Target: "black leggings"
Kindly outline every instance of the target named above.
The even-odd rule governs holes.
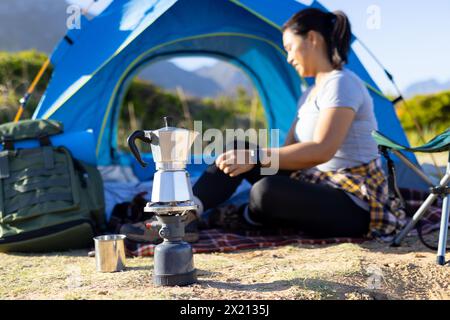
[[[252,184],[249,202],[249,214],[252,219],[266,226],[281,227],[294,227],[312,236],[321,237],[359,237],[367,234],[370,220],[369,212],[359,206],[342,190],[323,185],[309,183],[290,178],[288,171],[279,171],[278,175],[268,176],[260,176],[260,169],[256,167],[249,171],[236,177],[231,177],[222,172],[216,165],[212,163],[193,186],[193,192],[202,202],[205,210],[215,207],[229,199],[244,179]]]

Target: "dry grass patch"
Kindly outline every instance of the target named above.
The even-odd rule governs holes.
[[[251,250],[229,253],[195,254],[195,264],[198,270],[199,283],[185,287],[162,288],[154,287],[152,281],[153,258],[147,257],[127,258],[127,271],[116,273],[99,273],[95,271],[95,259],[87,257],[87,251],[78,251],[40,255],[16,254],[0,254],[0,298],[5,299],[449,299],[450,266],[441,267],[436,265],[434,252],[427,251],[415,239],[408,239],[406,246],[399,248],[391,248],[377,242],[368,242],[361,245],[345,244],[320,246],[316,245],[289,246],[259,250]]]

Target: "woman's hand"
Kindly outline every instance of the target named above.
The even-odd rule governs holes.
[[[222,154],[217,158],[215,162],[216,166],[231,177],[234,177],[249,171],[256,165],[251,163],[250,159],[251,159],[251,150],[240,149],[242,150],[231,150]]]

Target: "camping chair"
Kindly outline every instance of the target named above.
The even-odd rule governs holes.
[[[393,246],[399,246],[404,237],[409,233],[427,211],[434,201],[439,197],[443,197],[442,211],[438,244],[437,255],[437,262],[440,266],[445,264],[445,256],[448,232],[449,216],[449,212],[450,190],[448,185],[450,181],[450,129],[447,129],[445,132],[435,137],[427,143],[419,147],[413,148],[406,147],[391,140],[377,131],[373,131],[372,135],[379,146],[380,151],[386,157],[388,164],[390,189],[393,186],[395,193],[399,194],[395,181],[395,172],[393,168],[393,163],[388,154],[389,151],[396,155],[404,163],[413,170],[425,181],[430,185],[430,194],[413,216],[412,219],[396,237],[393,241]],[[449,156],[445,175],[440,181],[438,185],[434,183],[419,169],[399,151],[419,152],[426,153],[433,153],[449,151]]]

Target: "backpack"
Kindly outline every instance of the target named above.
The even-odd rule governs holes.
[[[0,142],[3,146],[0,156],[0,252],[45,252],[84,248],[92,245],[94,236],[105,228],[103,181],[97,168],[73,158],[69,150],[63,147],[55,147],[51,145],[50,136],[63,133],[63,124],[53,120],[25,120],[17,123],[7,123],[0,126]],[[34,148],[20,149],[14,147],[15,142],[29,139],[39,140],[39,146]]]

